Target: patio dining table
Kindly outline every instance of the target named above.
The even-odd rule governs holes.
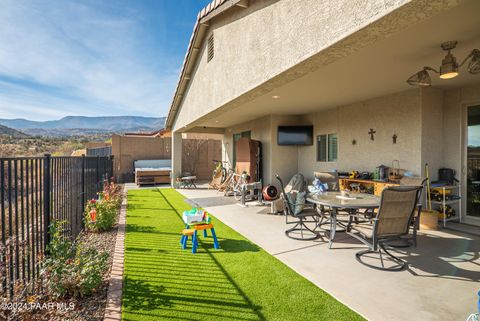
[[[331,217],[330,224],[330,229],[329,246],[331,249],[335,236],[336,228],[339,223],[337,220],[337,214],[340,209],[348,212],[352,212],[361,209],[375,209],[380,207],[380,197],[371,194],[361,193],[350,193],[350,195],[345,195],[340,192],[332,192],[314,193],[307,194],[306,200],[310,203],[327,207],[331,209],[330,213]]]

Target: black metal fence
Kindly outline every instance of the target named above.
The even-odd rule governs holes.
[[[96,193],[102,189],[104,180],[113,176],[113,164],[112,157],[89,156],[71,157],[53,157],[48,154],[43,157],[0,158],[0,197],[1,203],[0,214],[1,218],[0,225],[1,240],[0,247],[0,296],[12,299],[15,291],[21,284],[25,284],[38,277],[40,263],[45,253],[46,247],[50,239],[48,228],[52,219],[58,219],[66,222],[65,237],[76,237],[83,228],[83,211],[86,201],[96,196]]]

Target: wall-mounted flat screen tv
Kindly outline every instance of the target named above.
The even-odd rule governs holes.
[[[279,126],[278,129],[277,141],[278,145],[313,145],[313,125],[308,125],[306,126]]]

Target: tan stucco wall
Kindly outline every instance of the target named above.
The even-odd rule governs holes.
[[[422,174],[422,101],[428,102],[433,109],[436,103],[434,94],[424,95],[418,88],[407,91],[376,98],[363,102],[337,107],[307,115],[298,115],[286,116],[272,115],[226,129],[224,143],[228,143],[227,151],[231,160],[232,135],[250,129],[252,138],[262,141],[264,149],[264,177],[265,183],[276,183],[273,175],[277,173],[286,179],[298,172],[302,173],[307,177],[311,179],[315,170],[332,170],[349,171],[353,169],[360,171],[373,171],[375,167],[382,164],[390,166],[393,160],[399,160],[401,168],[417,174]],[[277,146],[277,129],[279,125],[314,125],[314,146]],[[316,135],[338,133],[338,162],[316,162]],[[374,141],[370,140],[368,132],[372,127],[376,132]],[[428,158],[426,154],[437,155],[424,146],[425,152],[424,161]],[[431,128],[426,129],[425,133],[435,132],[435,127],[433,122]],[[393,134],[397,134],[397,144],[393,144],[392,138]],[[352,139],[356,139],[356,145],[352,145]],[[443,154],[440,148],[439,155]],[[425,113],[431,112],[425,109]]]
[[[172,147],[171,149],[172,139],[169,137],[144,137],[112,135],[112,154],[114,157],[114,172],[116,179],[121,182],[128,177],[124,175],[129,175],[128,180],[132,181],[133,175],[133,162],[136,160],[161,159],[168,159],[172,158]],[[192,140],[194,136],[197,139],[207,140],[207,143],[203,145],[199,153],[198,161],[196,167],[198,179],[203,180],[210,179],[213,168],[213,159],[221,159],[221,146],[219,137],[215,134],[198,135],[190,134],[188,139],[184,140],[180,139],[179,141],[182,147],[179,150],[183,157],[177,158],[185,164],[189,155],[185,155],[186,150],[185,146],[186,140]],[[181,166],[186,168],[188,166]]]
[[[223,143],[224,145],[224,151],[226,151],[227,159],[232,163],[233,141],[233,134],[240,133],[246,131],[251,131],[251,139],[258,140],[262,143],[263,161],[262,159],[263,171],[263,180],[265,184],[276,184],[275,174],[285,177],[290,177],[296,173],[298,164],[298,147],[294,146],[277,146],[277,129],[279,125],[293,125],[301,123],[301,116],[288,116],[271,115],[227,128]]]
[[[461,180],[462,191],[462,195],[466,195],[466,181],[464,180],[466,173],[466,151],[467,135],[466,126],[467,116],[466,112],[468,106],[480,105],[480,84],[465,87],[447,90],[444,93],[444,99],[443,138],[444,144],[443,153],[444,167],[453,168],[457,173],[456,177]],[[462,212],[466,212],[466,197],[462,197]],[[472,220],[466,217],[465,222],[472,224],[478,224],[478,221]]]
[[[421,142],[421,174],[425,176],[425,164],[428,163],[430,180],[434,181],[438,179],[438,169],[444,167],[444,141],[443,130],[444,102],[444,91],[434,87],[429,88],[424,88],[420,90],[421,98],[422,117]]]
[[[399,160],[401,168],[408,170],[419,175],[421,171],[421,148],[420,91],[416,89],[372,99],[367,101],[334,108],[305,116],[305,119],[311,121],[314,125],[315,135],[337,133],[338,141],[338,162],[316,162],[316,143],[312,146],[298,148],[299,158],[299,171],[311,178],[314,170],[332,170],[349,171],[354,169],[360,171],[373,171],[375,167],[381,165],[391,166],[393,160]],[[373,142],[368,132],[372,128],[376,131]],[[398,135],[397,143],[393,145],[392,134]],[[356,145],[351,144],[355,138]]]
[[[221,141],[223,137],[223,134],[205,133],[193,133],[187,132],[189,133],[182,133],[182,139],[200,139],[209,140],[207,139],[213,140],[217,140]]]
[[[236,8],[211,19],[207,37],[213,32],[215,41],[215,54],[213,59],[207,63],[205,47],[206,40],[200,49],[199,58],[192,74],[177,116],[173,129],[179,130],[193,121],[225,104],[334,44],[409,2],[409,0],[385,0],[381,1],[353,0],[324,1],[312,0],[302,0],[300,6],[298,0],[271,0],[267,1],[251,1],[247,9]],[[322,60],[324,64],[332,63],[333,59],[339,58],[395,31],[395,28],[403,28],[407,17],[398,16],[395,20],[366,32],[358,42],[346,44],[334,54]],[[432,12],[426,10],[424,16],[408,15],[408,19],[423,19]],[[319,61],[306,68],[317,69],[323,64]]]
[[[299,147],[299,171],[306,173],[316,170],[373,170],[375,166],[382,164],[390,166],[393,159],[399,159],[401,168],[411,171],[415,174],[425,175],[424,166],[428,162],[432,181],[438,179],[438,169],[444,167],[453,168],[458,172],[457,177],[461,178],[464,131],[465,106],[469,104],[480,104],[480,85],[467,87],[443,90],[435,87],[410,90],[320,112],[304,117],[314,123],[316,135],[337,132],[339,141],[338,153],[339,161],[332,163],[315,162],[316,146],[306,147]],[[367,134],[370,127],[376,129],[375,141],[370,140]],[[394,132],[398,135],[397,144],[392,144],[392,136]],[[357,144],[352,146],[351,139],[356,139]]]
[[[215,51],[214,57],[208,64],[205,52],[206,41],[202,41],[197,53],[193,69],[188,71],[185,89],[178,93],[178,116],[172,118],[173,130],[184,130],[202,117],[209,118],[211,112],[222,113],[264,95],[279,87],[359,51],[371,45],[410,27],[458,4],[460,0],[438,0],[422,1],[400,0],[344,0],[330,1],[308,0],[259,0],[250,2],[247,9],[236,7],[220,14],[209,20],[204,39],[214,33]]]
[[[444,146],[443,155],[444,161],[444,165],[457,171],[457,177],[461,177],[460,175],[465,171],[463,155],[466,150],[464,140],[466,140],[465,121],[466,123],[466,108],[470,105],[480,105],[480,84],[472,86],[447,90],[445,91],[444,98],[444,113],[443,124],[444,130],[443,134]]]
[[[463,88],[444,90],[435,87],[409,90],[343,106],[336,107],[311,114],[285,116],[271,115],[228,128],[223,140],[228,159],[231,160],[232,138],[234,133],[250,130],[252,138],[263,142],[264,183],[276,183],[273,174],[277,173],[286,180],[298,171],[311,179],[315,170],[326,171],[334,170],[347,171],[354,169],[361,171],[372,171],[380,164],[391,166],[393,160],[399,160],[401,168],[412,172],[416,175],[424,175],[424,164],[429,163],[431,180],[436,180],[438,176],[438,169],[442,167],[454,168],[458,172],[457,177],[461,177],[465,114],[465,105],[480,104],[480,85]],[[314,146],[277,146],[277,129],[279,125],[314,124]],[[338,162],[316,162],[316,135],[338,133]],[[368,132],[371,127],[376,131],[375,140],[371,141]],[[394,133],[398,135],[397,144],[393,144],[392,137]],[[352,139],[356,139],[356,145],[352,145]]]
[[[267,181],[277,186],[277,182],[275,178],[275,173],[285,180],[289,180],[293,175],[297,173],[298,169],[299,154],[298,153],[299,147],[295,146],[279,146],[277,143],[278,126],[285,125],[294,125],[305,124],[300,116],[285,116],[271,115],[272,122],[271,141],[271,157],[272,161],[271,168],[271,181]]]
[[[171,138],[149,137],[138,137],[132,136],[112,135],[112,154],[114,157],[114,172],[117,180],[122,182],[126,173],[133,178],[133,163],[135,160],[154,159],[169,159],[171,156]]]
[[[223,152],[224,158],[232,164],[233,160],[233,134],[240,133],[246,131],[251,131],[251,138],[255,140],[259,140],[262,144],[263,158],[262,163],[264,174],[264,181],[271,181],[271,149],[272,145],[271,134],[271,116],[266,117],[260,118],[250,122],[240,124],[233,127],[227,128],[223,140]]]

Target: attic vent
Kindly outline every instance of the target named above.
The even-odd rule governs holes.
[[[214,55],[214,38],[213,33],[208,39],[207,58],[207,62],[208,62],[213,59]]]

